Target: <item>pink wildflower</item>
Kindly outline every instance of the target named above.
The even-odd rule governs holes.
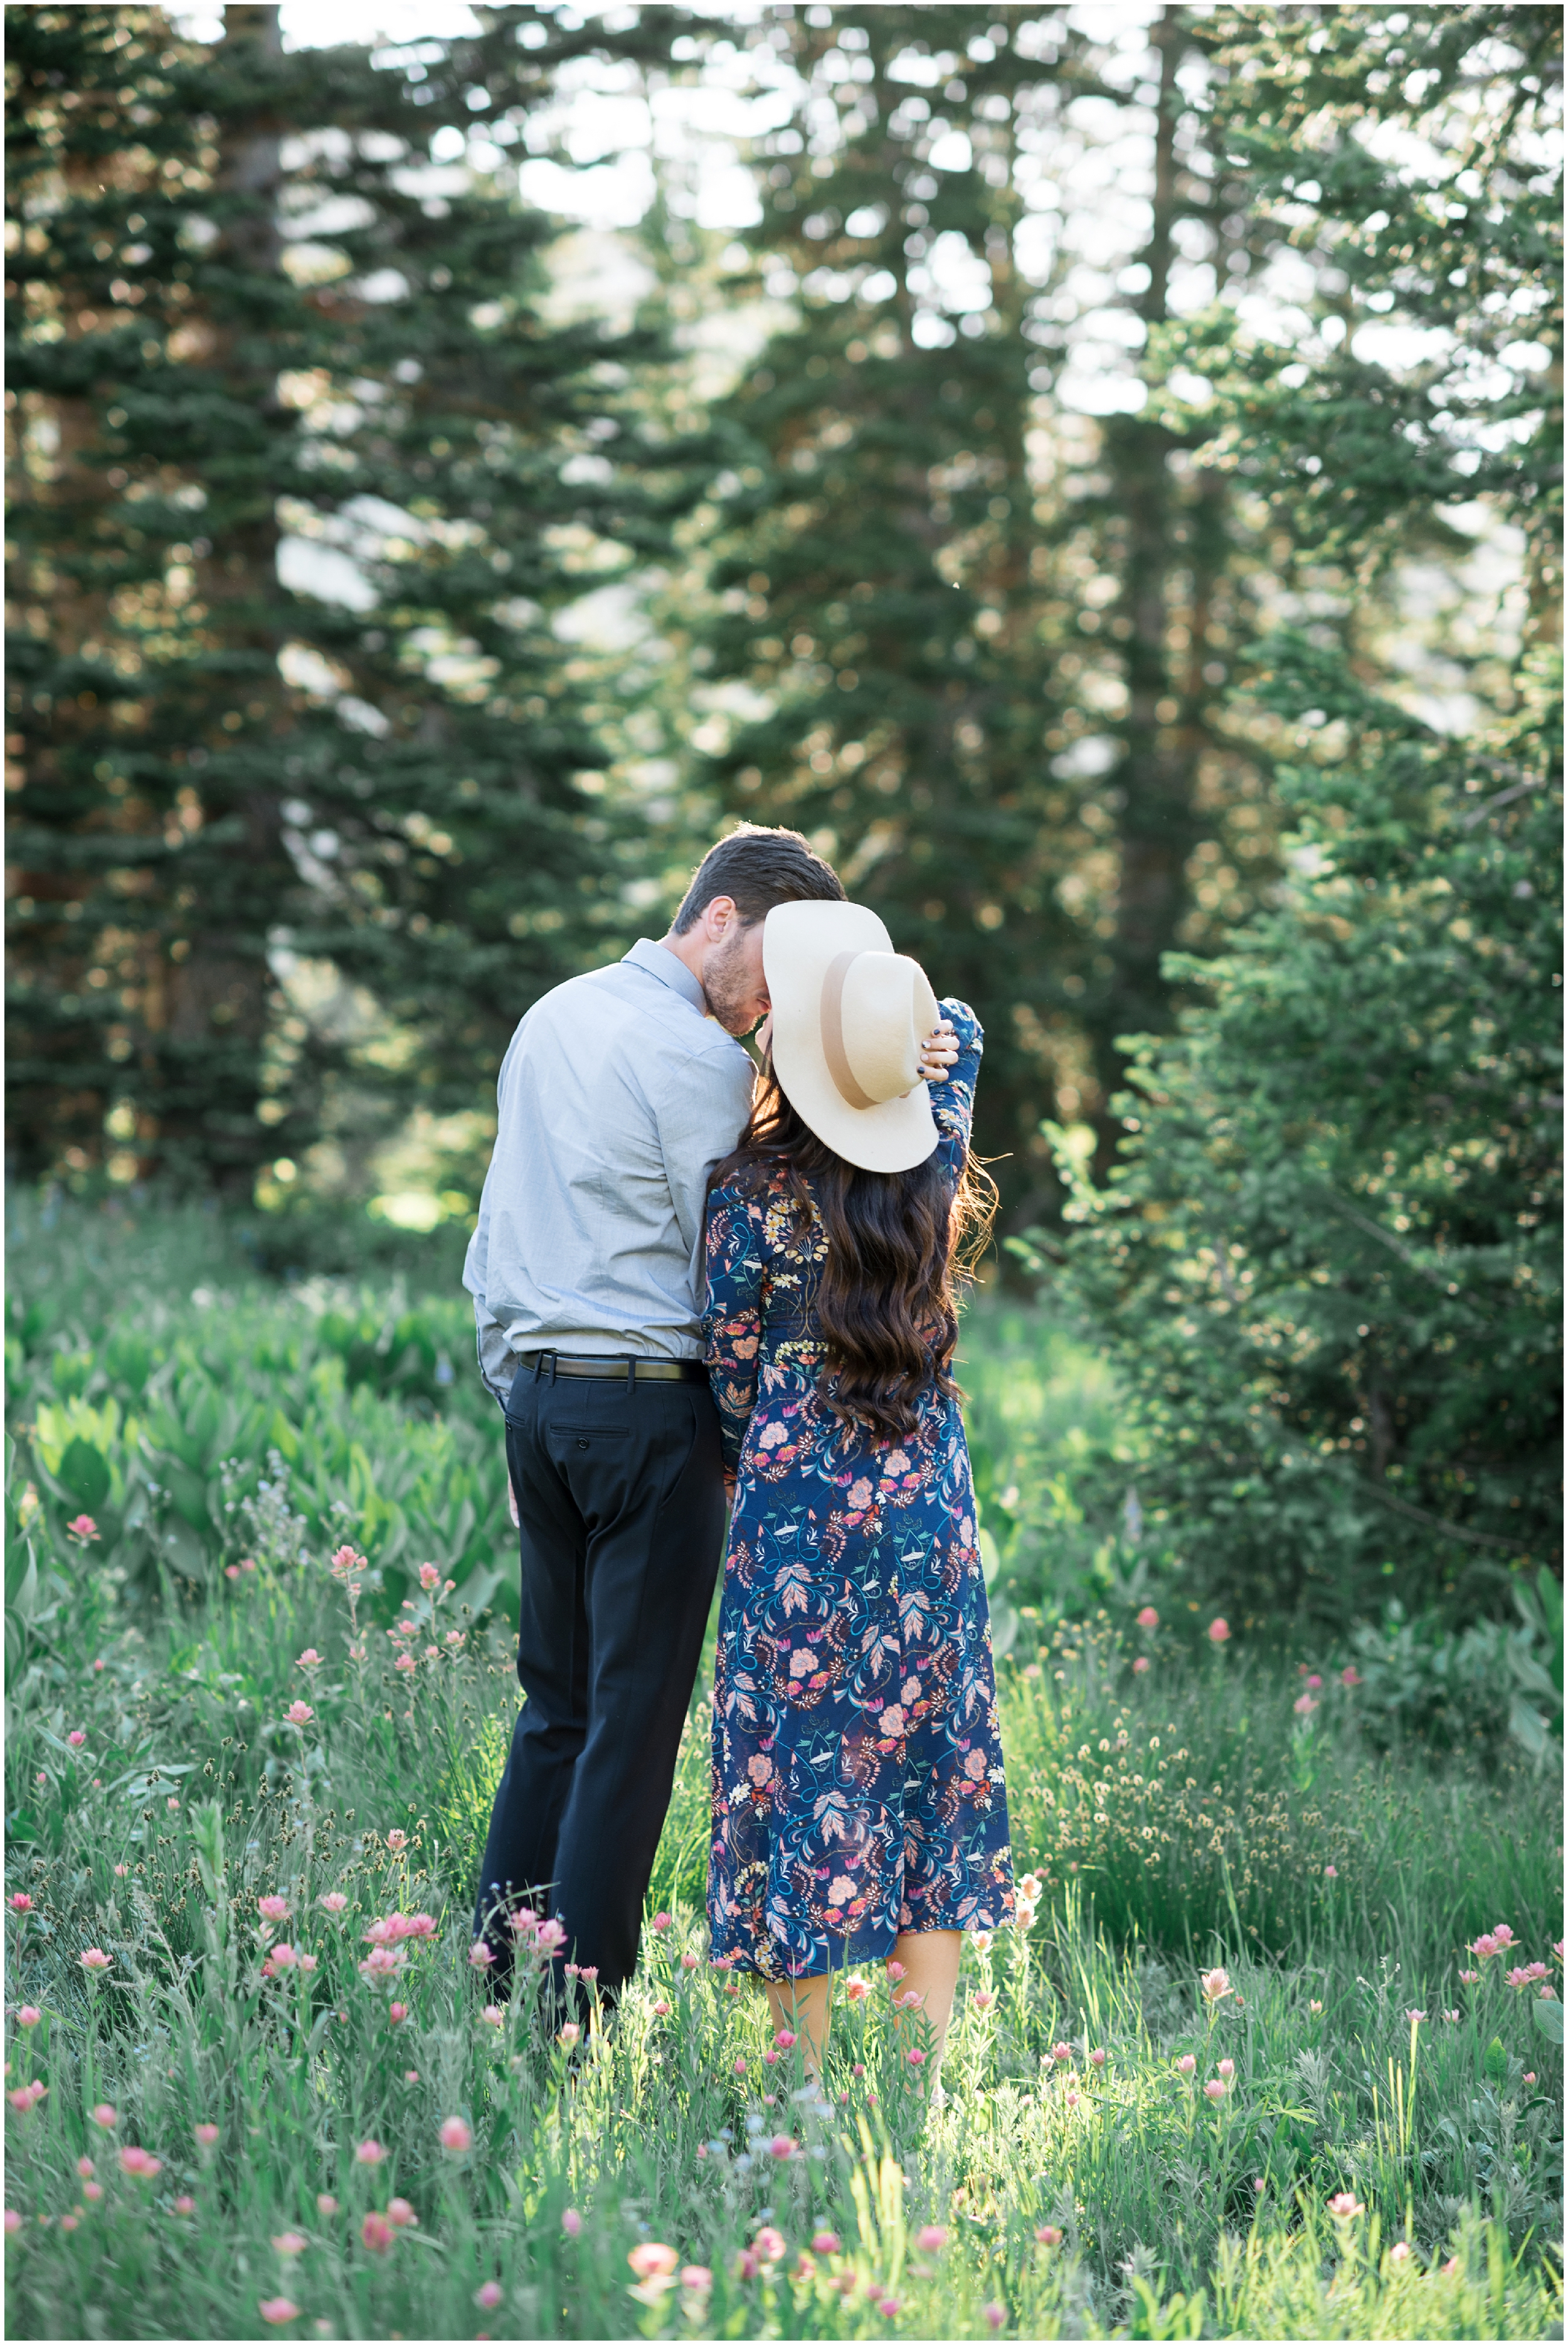
[[[308,2240],[301,2235],[291,2230],[287,2230],[283,2233],[272,2236],[271,2244],[275,2251],[286,2259],[295,2258],[304,2253],[309,2244]]]
[[[1212,2101],[1217,2102],[1224,2097],[1227,2089],[1226,2081],[1217,2078],[1207,2081],[1203,2088],[1205,2095]]]
[[[119,2160],[122,2170],[127,2175],[150,2180],[161,2170],[161,2161],[148,2153],[143,2147],[127,2144],[120,2148]]]
[[[813,2236],[811,2242],[812,2250],[820,2255],[829,2256],[841,2252],[841,2242],[838,2235],[828,2229],[821,2229]]]
[[[885,1964],[886,1978],[895,1982],[901,1980],[905,1974],[905,1966],[894,1960],[890,1960]]]
[[[416,2211],[410,2202],[400,2197],[396,2197],[389,2201],[387,2210],[388,2219],[399,2228],[418,2227],[419,2219]]]
[[[1317,1673],[1310,1673],[1306,1680],[1308,1690],[1314,1692],[1321,1689],[1323,1681],[1321,1676]]]
[[[23,2227],[24,2218],[19,2210],[8,2207],[4,2209],[4,2227],[6,2236],[12,2236],[18,2232]]]
[[[755,2235],[752,2244],[754,2250],[762,2263],[768,2264],[779,2262],[787,2252],[787,2244],[780,2232],[773,2226],[764,2226]]]
[[[999,2330],[1006,2322],[1006,2309],[1000,2302],[993,2301],[986,2304],[983,2310],[983,2316],[988,2328],[994,2332]]]
[[[25,1893],[18,1892],[13,1893],[7,1901],[10,1909],[16,1913],[24,1914],[33,1910],[34,1902],[31,1896]]]
[[[1401,2265],[1410,2260],[1411,2253],[1411,2246],[1407,2241],[1401,2240],[1394,2243],[1390,2249],[1391,2263]]]
[[[419,1578],[420,1588],[427,1591],[438,1584],[441,1577],[440,1568],[432,1563],[427,1561],[420,1566]]]
[[[1037,2228],[1035,2235],[1037,2243],[1047,2248],[1055,2248],[1061,2243],[1063,2234],[1060,2228],[1052,2225],[1046,2225]]]
[[[481,2284],[474,2292],[473,2301],[481,2309],[487,2311],[495,2309],[501,2302],[503,2292],[500,2284],[492,2279]]]
[[[1058,2065],[1065,2065],[1070,2062],[1072,2056],[1071,2046],[1065,2042],[1057,2042],[1054,2047],[1054,2058]]]
[[[78,1729],[70,1731],[66,1738],[67,1743],[74,1748],[80,1748],[85,1744],[87,1738],[85,1731]]]
[[[392,2225],[381,2214],[372,2211],[365,2216],[361,2228],[361,2238],[364,2246],[372,2252],[384,2253],[392,2247],[396,2238],[396,2232]]]
[[[111,1965],[113,1957],[96,1946],[90,1946],[84,1950],[79,1958],[82,1968],[90,1973],[100,1973]]]
[[[846,2000],[852,2003],[864,2002],[870,1994],[869,1983],[860,1977],[848,1981],[845,1990]]]
[[[1188,2053],[1179,2056],[1175,2064],[1178,2072],[1184,2076],[1190,2076],[1195,2072],[1197,2064],[1195,2056]]]
[[[287,1919],[290,1912],[289,1901],[280,1894],[270,1894],[258,1899],[258,1912],[263,1920],[275,1923]]]
[[[1142,1674],[1148,1672],[1150,1667],[1148,1657],[1140,1655],[1134,1659],[1132,1665],[1133,1674]]]
[[[1458,1974],[1461,1983],[1466,1985],[1473,1985],[1479,1983],[1480,1973],[1473,1970],[1462,1970]]]
[[[976,2008],[983,2013],[988,2011],[995,2005],[996,1999],[995,1993],[986,1988],[976,1991],[970,1997],[970,2001]]]
[[[320,1665],[322,1657],[316,1648],[306,1648],[298,1658],[296,1666],[308,1670],[313,1670]]]
[[[673,2006],[667,2000],[660,1999],[653,2004],[652,2008],[654,2015],[663,2017],[671,2015]]]
[[[1314,1696],[1310,1693],[1302,1693],[1293,1704],[1293,1711],[1300,1716],[1306,1717],[1312,1715],[1319,1705]]]
[[[582,2228],[582,2219],[581,2214],[573,2208],[569,2207],[563,2212],[561,2218],[561,2228],[568,2237],[574,2238],[580,2235]]]
[[[940,2226],[928,2224],[921,2228],[916,2236],[916,2243],[923,2252],[938,2253],[945,2248],[948,2236],[947,2230]]]
[[[99,1540],[101,1535],[96,1521],[88,1515],[83,1512],[66,1526],[67,1533],[84,1545]]]
[[[199,2147],[205,2150],[213,2147],[219,2139],[220,2130],[217,2125],[207,2122],[196,2125],[194,2128],[194,2137]]]
[[[301,1700],[296,1700],[290,1704],[286,1715],[288,1721],[297,1727],[302,1727],[311,1721],[315,1715],[313,1709]]]
[[[1218,2062],[1217,2072],[1219,2076],[1229,2081],[1234,2075],[1234,2062],[1228,2057]]]
[[[328,2193],[319,2193],[317,2198],[316,2203],[319,2215],[324,2221],[338,2212],[338,2202],[334,2195]]]
[[[1218,1967],[1201,1975],[1200,1984],[1204,1998],[1208,2003],[1214,2004],[1230,1995],[1232,1991],[1227,1970],[1222,1967]]]
[[[1406,2011],[1405,2016],[1413,2027],[1425,2022],[1427,2015],[1426,2011],[1411,2008]]]
[[[1158,1612],[1151,1604],[1141,1609],[1136,1617],[1137,1625],[1143,1629],[1151,1631],[1158,1626]]]
[[[90,2114],[94,2122],[102,2129],[107,2131],[112,2130],[118,2125],[117,2112],[111,2105],[101,2103],[95,2106]]]
[[[711,2291],[713,2285],[712,2268],[688,2265],[681,2269],[680,2279],[683,2289],[698,2297],[704,2297]]]
[[[1324,1879],[1338,1879],[1338,1868],[1331,1864],[1326,1864],[1323,1869]]]
[[[298,2318],[299,2308],[286,2297],[279,2296],[258,2301],[260,2318],[270,2326],[285,2325]]]
[[[1337,2219],[1348,2220],[1365,2212],[1364,2205],[1356,2198],[1351,2191],[1346,2190],[1337,2194],[1327,2201],[1329,2213]]]
[[[494,2028],[500,2029],[504,2024],[504,2012],[501,2007],[492,2004],[485,2006],[481,2015],[481,2023]]]
[[[17,2025],[25,2029],[30,2029],[40,2024],[43,2015],[40,2008],[30,2005],[24,2005],[19,2008],[15,2015]]]
[[[89,2156],[82,2156],[76,2161],[75,2171],[80,2178],[90,2179],[96,2172],[95,2162]]]
[[[559,2031],[559,2041],[569,2049],[576,2045],[581,2035],[581,2028],[576,2023],[567,2023]]]
[[[375,2167],[384,2160],[388,2154],[384,2147],[375,2137],[368,2137],[357,2146],[355,2153],[356,2163]]]
[[[9,2092],[6,2096],[11,2106],[23,2116],[29,2114],[37,2102],[45,2096],[48,2088],[39,2081],[35,2080]]]
[[[558,1919],[551,1918],[540,1924],[536,1934],[536,1950],[542,1954],[553,1955],[567,1943],[567,1934],[564,1926]]]
[[[1354,1688],[1362,1682],[1360,1674],[1353,1666],[1348,1666],[1340,1670],[1340,1682],[1348,1688]]]
[[[172,2202],[172,2211],[182,2218],[188,2218],[194,2215],[196,2210],[196,2202],[194,2198],[187,2194],[183,2194]]]
[[[1207,1633],[1210,1641],[1217,1646],[1224,1644],[1230,1639],[1231,1631],[1228,1624],[1222,1617],[1213,1619]]]
[[[393,1828],[386,1834],[386,1844],[389,1853],[396,1854],[400,1853],[409,1844],[407,1832],[400,1828]]]

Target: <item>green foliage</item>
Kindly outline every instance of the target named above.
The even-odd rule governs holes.
[[[393,1102],[470,1111],[485,1094],[514,1020],[541,990],[618,947],[628,922],[602,788],[602,749],[551,618],[593,575],[654,551],[687,490],[683,450],[646,444],[624,393],[628,366],[653,361],[652,338],[548,325],[540,314],[547,224],[503,190],[505,161],[574,45],[521,8],[495,10],[474,38],[405,48],[280,51],[274,9],[237,13],[215,46],[182,38],[150,8],[23,9],[7,51],[10,129],[17,631],[9,651],[15,860],[10,1078],[21,1163],[198,1172],[248,1196],[258,1164],[328,1134],[350,1169]],[[431,167],[475,127],[486,110],[473,174]]]
[[[33,1901],[8,1930],[9,2091],[48,2090],[8,2126],[8,2324],[19,2334],[250,2334],[277,2294],[341,2332],[573,2334],[1031,2335],[1545,2334],[1557,2298],[1538,2242],[1561,2192],[1560,2051],[1534,1981],[1509,1988],[1495,1956],[1464,1986],[1465,1945],[1506,1918],[1524,1964],[1560,1932],[1560,1820],[1553,1783],[1517,1754],[1488,1782],[1459,1753],[1435,1776],[1411,1734],[1382,1754],[1371,1685],[1320,1690],[1237,1648],[1192,1659],[1169,1628],[1042,1627],[1017,1572],[1024,1541],[1115,1435],[1114,1389],[1069,1336],[994,1300],[966,1322],[964,1370],[991,1443],[987,1522],[1017,1619],[999,1681],[1017,1866],[1043,1876],[1034,1926],[968,1944],[944,2074],[946,2106],[929,2107],[880,1985],[836,2015],[826,2103],[803,2101],[761,1998],[703,1961],[708,1716],[696,1701],[651,1893],[644,1962],[612,2025],[572,2055],[538,2025],[529,1988],[496,2016],[467,1958],[472,1882],[518,1700],[510,1636],[481,1607],[512,1541],[498,1517],[475,1521],[468,1577],[449,1589],[461,1534],[415,1512],[421,1481],[455,1498],[469,1468],[501,1471],[499,1425],[468,1364],[449,1386],[461,1305],[311,1283],[281,1292],[257,1278],[218,1214],[93,1213],[66,1206],[48,1233],[21,1223],[9,1348],[17,1456],[9,1484],[7,1893]],[[636,2299],[627,2254],[650,2239],[713,2273],[711,2291]],[[360,1973],[369,1924],[393,1911],[433,1917],[388,1989]],[[64,1529],[78,1510],[62,1478],[72,1438],[109,1475],[98,1540]],[[223,1455],[238,1409],[293,1432],[298,1456],[272,1463],[243,1426],[236,1516],[225,1516]],[[154,1544],[185,1503],[216,1566],[187,1581]],[[1106,1559],[1082,1528],[1082,1573],[1137,1569],[1126,1519]],[[743,2258],[764,2224],[786,2238],[787,2259],[751,2274]],[[360,2227],[402,2200],[419,2218],[378,2249]],[[357,1582],[328,1568],[345,1533],[369,1553]],[[154,1554],[151,1576],[122,1577],[134,1535]],[[161,2161],[145,2178],[120,2170],[120,2143]],[[473,2147],[443,2151],[438,2127],[459,2116]],[[136,1489],[149,1490],[150,1528],[125,1528]],[[1208,2001],[1199,1974],[1219,1963],[1231,1992]],[[407,1568],[427,1551],[444,1567],[427,1589]],[[257,1901],[275,1894],[290,1913],[267,1931]],[[797,2261],[824,2226],[843,2246]],[[315,1968],[267,1954],[278,1936]],[[1364,2215],[1325,2211],[1347,2189]],[[83,2155],[105,2196],[83,2197]]]
[[[1349,318],[1284,362],[1220,318],[1204,327],[1215,455],[1262,477],[1319,570],[1320,622],[1281,628],[1251,650],[1251,693],[1294,730],[1275,782],[1297,825],[1289,882],[1214,963],[1172,960],[1170,973],[1207,997],[1175,1041],[1136,1041],[1119,1166],[1098,1190],[1072,1132],[1055,1134],[1081,1223],[1064,1284],[1113,1351],[1148,1458],[1139,1480],[1176,1523],[1168,1558],[1181,1592],[1261,1627],[1301,1609],[1318,1623],[1380,1616],[1387,1598],[1462,1617],[1504,1605],[1510,1575],[1557,1558],[1560,785],[1557,664],[1544,645],[1472,665],[1470,735],[1457,738],[1426,722],[1361,623],[1360,589],[1421,532],[1446,526],[1435,502],[1479,482],[1502,518],[1533,531],[1547,496],[1533,359],[1512,349],[1507,391],[1483,371],[1507,303],[1547,335],[1540,76],[1498,65],[1510,12],[1467,10],[1411,19],[1435,58],[1376,101],[1390,124],[1421,127],[1446,159],[1436,190],[1380,164],[1381,211],[1362,220],[1371,164],[1311,59],[1340,54],[1297,25],[1273,110],[1243,107],[1260,66],[1255,17],[1227,14],[1233,73],[1215,99],[1215,137],[1245,149],[1260,218],[1279,201],[1279,239],[1341,257],[1352,275]],[[1455,202],[1506,208],[1522,178],[1530,198],[1488,243],[1482,289],[1461,302],[1446,279]],[[1381,360],[1353,330],[1358,317],[1434,325],[1460,338],[1431,368]],[[1390,455],[1375,499],[1359,462],[1418,395],[1437,410],[1431,462]],[[1535,623],[1544,632],[1557,576],[1546,552],[1534,563]],[[1316,452],[1291,489],[1310,411]]]

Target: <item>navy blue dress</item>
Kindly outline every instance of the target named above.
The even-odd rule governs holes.
[[[729,1467],[737,1477],[718,1634],[713,1743],[713,1826],[708,1898],[713,1956],[781,1980],[889,1954],[899,1930],[991,1930],[1012,1919],[1014,1900],[994,1672],[969,1457],[959,1407],[931,1381],[919,1399],[917,1431],[893,1444],[842,1425],[817,1396],[823,1345],[811,1302],[826,1243],[819,1219],[803,1220],[784,1175],[758,1166],[710,1196],[707,1227],[707,1360]],[[983,1032],[966,1004],[944,1001],[962,1050],[949,1078],[931,1089],[942,1161],[956,1183],[968,1141]]]

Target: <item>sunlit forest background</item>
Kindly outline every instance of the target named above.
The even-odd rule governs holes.
[[[486,7],[293,1],[212,11],[96,5],[8,9],[11,579],[7,715],[10,1166],[17,1194],[99,1215],[204,1197],[261,1273],[452,1281],[487,1162],[495,1071],[516,1020],[546,988],[661,930],[702,848],[739,818],[798,826],[987,1031],[978,1135],[1005,1197],[992,1294],[1088,1330],[1119,1396],[1093,1502],[1141,1568],[1163,1558],[1261,1620],[1277,1605],[1375,1614],[1389,1596],[1462,1621],[1555,1566],[1560,522],[1559,11],[1543,5]],[[1022,1535],[1002,1467],[987,1501],[996,1538]]]
[[[8,349],[5,1934],[7,2328],[15,2336],[1560,2337],[1562,2212],[1561,11],[1555,5],[25,5],[6,8]],[[481,1851],[519,1699],[517,1535],[460,1277],[516,1020],[541,994],[659,934],[699,854],[738,820],[803,830],[986,1032],[976,1135],[1002,1195],[996,1244],[958,1339],[1008,1792],[1018,1925],[966,1939],[940,2096],[879,1971],[849,1981],[833,2023],[829,2099],[760,1995],[707,1962],[712,1656],[700,1670],[652,1879],[637,1976],[594,2026],[553,2035],[529,1980],[492,2001],[470,1957]]]

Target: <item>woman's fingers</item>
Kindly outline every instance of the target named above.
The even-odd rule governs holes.
[[[926,1081],[941,1081],[959,1057],[959,1046],[956,1031],[951,1021],[944,1018],[921,1046],[920,1059],[922,1076]]]

